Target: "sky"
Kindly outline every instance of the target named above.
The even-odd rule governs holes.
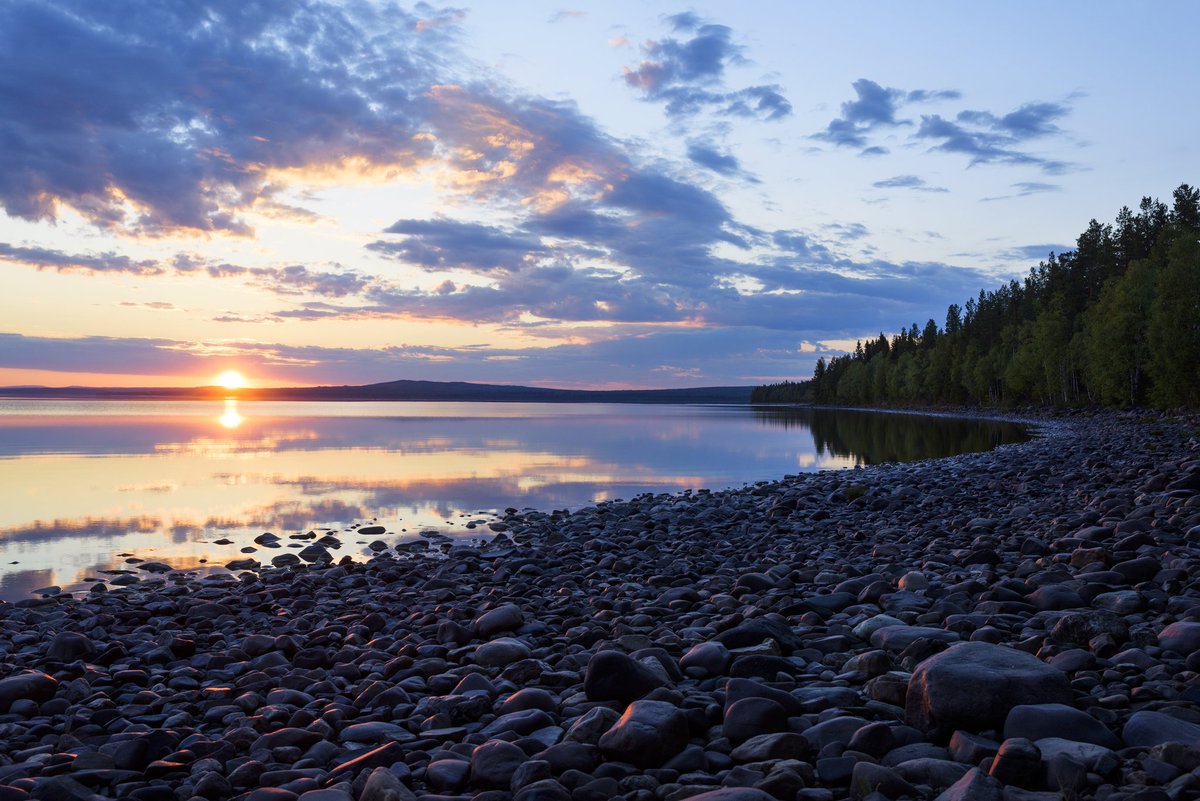
[[[580,388],[751,385],[810,377],[816,358],[844,352],[857,340],[944,318],[946,306],[1023,275],[1051,252],[1068,251],[1090,218],[1111,222],[1120,208],[1200,180],[1200,113],[1194,45],[1200,5],[1180,0],[1142,9],[1115,2],[759,2],[738,4],[495,2],[463,7],[371,2],[0,0],[0,385],[192,386],[234,368],[256,386],[360,384],[401,379],[458,380]]]

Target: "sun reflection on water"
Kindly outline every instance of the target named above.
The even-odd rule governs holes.
[[[224,408],[223,412],[217,419],[220,425],[226,429],[232,430],[238,428],[245,419],[238,411],[238,400],[230,397],[224,400]]]

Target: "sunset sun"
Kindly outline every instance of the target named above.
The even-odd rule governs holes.
[[[216,379],[216,384],[228,390],[233,390],[243,388],[246,382],[244,376],[239,371],[233,370],[225,370],[218,375]]]

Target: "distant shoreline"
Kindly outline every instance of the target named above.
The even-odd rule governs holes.
[[[249,401],[332,401],[521,402],[574,403],[597,402],[695,404],[749,404],[753,387],[707,387],[646,390],[569,390],[527,386],[403,380],[370,385],[273,388],[244,388],[233,390],[215,386],[183,388],[161,387],[0,387],[0,399],[89,400],[216,400],[234,399]]]

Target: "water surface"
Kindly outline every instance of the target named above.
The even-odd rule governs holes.
[[[731,487],[805,471],[951,455],[1023,439],[1020,426],[904,415],[772,407],[486,403],[405,403],[57,401],[0,401],[0,598],[12,600],[51,584],[77,590],[91,579],[112,579],[125,570],[141,576],[129,555],[202,570],[246,555],[241,548],[258,548],[252,555],[265,562],[285,548],[308,544],[291,537],[373,520],[388,527],[388,544],[431,530],[458,538],[486,533],[486,522],[507,507],[560,509],[643,493]],[[368,538],[342,534],[342,554],[365,557]],[[267,531],[283,538],[280,549],[261,548],[252,539]]]

